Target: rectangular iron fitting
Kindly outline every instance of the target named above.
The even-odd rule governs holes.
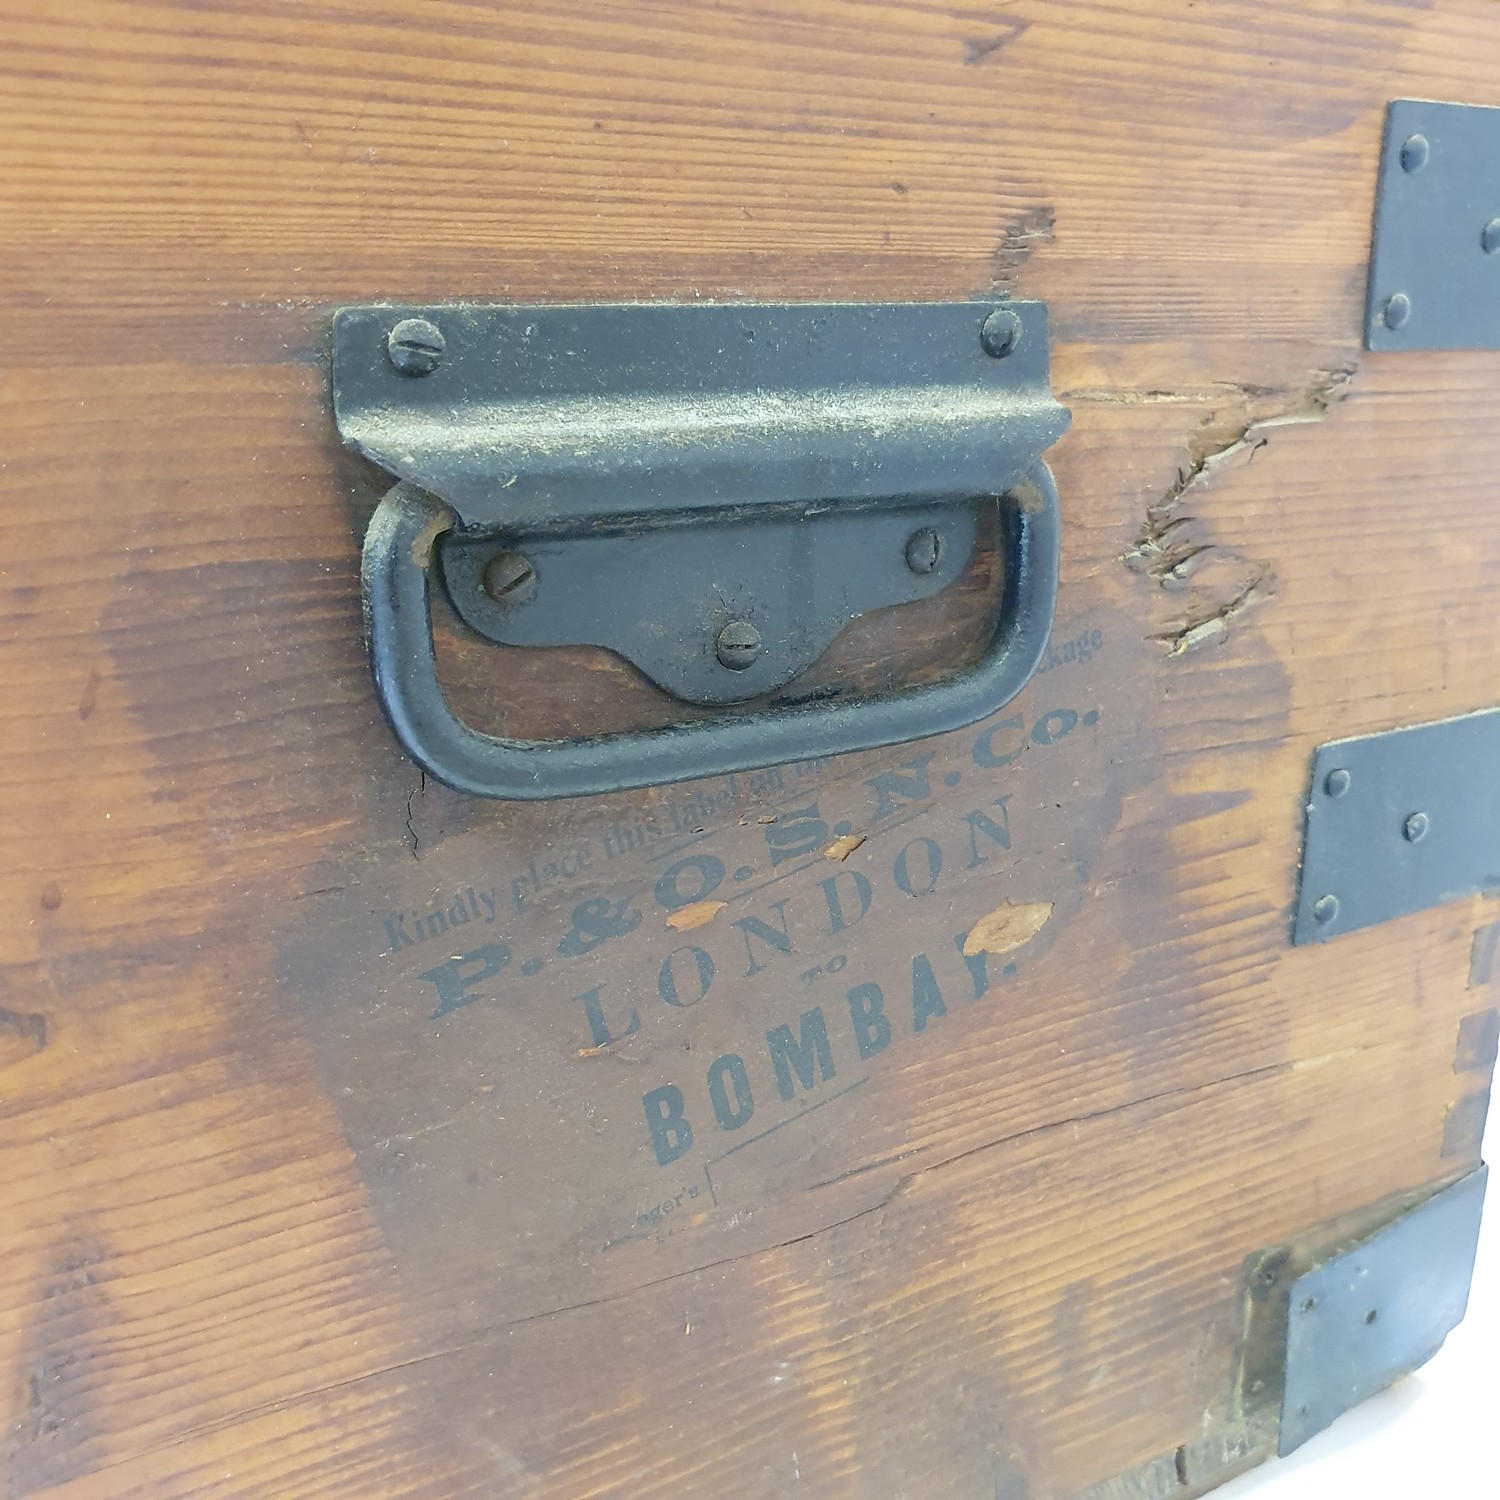
[[[1478,891],[1500,889],[1500,710],[1489,711],[1337,741],[1321,746],[1316,752],[1308,801],[1300,887],[1294,931],[1296,944],[1321,941]]]
[[[1400,98],[1388,106],[1377,192],[1366,309],[1365,342],[1369,350],[1500,349],[1500,122],[1500,108]]]
[[[1021,690],[1044,651],[1055,603],[1060,550],[1057,488],[1041,456],[1070,420],[1049,389],[1046,309],[1042,304],[995,299],[968,303],[366,307],[340,311],[332,327],[333,408],[342,438],[397,479],[366,528],[361,576],[372,676],[389,724],[409,756],[449,785],[481,796],[547,798],[702,777],[906,741],[985,718]],[[593,645],[617,653],[680,702],[703,706],[758,705],[754,711],[633,732],[523,742],[477,732],[451,712],[436,673],[431,624],[432,581],[469,628],[503,646]],[[991,593],[989,630],[979,658],[938,681],[862,696],[826,687],[802,694],[795,683],[849,623],[879,610],[931,598],[959,580],[985,522],[1004,585]]]
[[[377,464],[449,502],[465,526],[532,534],[576,532],[608,518],[650,520],[727,509],[809,511],[1003,494],[1066,428],[1070,417],[1049,391],[1046,307],[1041,303],[1000,301],[916,304],[662,304],[535,306],[358,307],[337,313],[332,331],[335,417],[344,440]]]
[[[1306,1272],[1291,1287],[1279,1453],[1287,1455],[1350,1409],[1427,1362],[1465,1315],[1473,1273],[1488,1171],[1483,1168],[1447,1187],[1380,1230]]]

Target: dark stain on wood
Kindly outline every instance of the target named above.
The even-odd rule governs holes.
[[[48,1028],[45,1014],[37,1012],[21,1012],[0,1008],[0,1065],[18,1062],[43,1050],[48,1044]]]
[[[1049,243],[1053,236],[1056,220],[1055,210],[1050,205],[1037,205],[1027,209],[1007,222],[991,255],[989,290],[994,293],[1009,293],[1015,286],[1019,270],[1036,249]]]
[[[1500,1010],[1490,1009],[1463,1017],[1460,1024],[1454,1062],[1454,1072],[1490,1072],[1494,1069],[1500,1049]]]
[[[1485,1088],[1461,1096],[1448,1110],[1443,1123],[1441,1154],[1444,1160],[1455,1160],[1476,1167],[1480,1160],[1490,1101],[1490,1089]]]
[[[10,1431],[6,1495],[16,1499],[72,1481],[93,1467],[92,1447],[103,1435],[94,1392],[101,1377],[99,1362],[110,1333],[118,1321],[111,1299],[112,1274],[106,1250],[96,1233],[76,1226],[56,1247],[33,1300],[34,1314],[24,1338],[23,1391],[19,1420]]]
[[[991,57],[1020,36],[1027,30],[1030,23],[1021,17],[996,16],[986,23],[993,28],[983,36],[965,38],[963,42],[963,60],[966,65],[973,66]]]
[[[1500,920],[1482,925],[1475,930],[1472,940],[1468,979],[1469,988],[1479,988],[1489,984],[1494,975],[1496,954],[1500,944]]]
[[[84,721],[90,718],[96,706],[100,677],[97,667],[91,668],[78,704],[78,717]]]

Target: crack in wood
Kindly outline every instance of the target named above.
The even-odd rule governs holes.
[[[1065,393],[1066,400],[1132,405],[1169,404],[1208,405],[1209,413],[1188,446],[1188,460],[1162,495],[1149,505],[1136,544],[1121,558],[1128,567],[1147,576],[1164,592],[1185,596],[1169,620],[1153,636],[1174,658],[1226,637],[1238,616],[1275,593],[1275,579],[1268,563],[1250,559],[1216,541],[1206,520],[1185,510],[1190,498],[1214,485],[1223,475],[1250,464],[1279,427],[1320,421],[1347,392],[1353,367],[1315,370],[1307,383],[1292,390],[1228,383],[1195,390],[1131,392],[1093,389]]]

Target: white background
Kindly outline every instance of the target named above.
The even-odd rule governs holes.
[[[1500,1500],[1500,1170],[1498,1166],[1490,1185],[1468,1315],[1435,1358],[1419,1372],[1351,1412],[1285,1460],[1277,1460],[1212,1492],[1216,1500],[1455,1500]],[[1492,1110],[1486,1137],[1486,1159],[1500,1163],[1500,1106]]]

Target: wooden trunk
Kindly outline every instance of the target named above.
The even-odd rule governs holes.
[[[1475,895],[1317,947],[1289,943],[1312,749],[1326,740],[1485,708],[1497,700],[1500,414],[1493,353],[1365,354],[1361,315],[1383,110],[1398,95],[1500,104],[1500,10],[1489,0],[1026,0],[965,8],[919,0],[206,0],[11,1],[0,16],[3,369],[3,991],[0,995],[0,1494],[20,1497],[980,1497],[1009,1500],[1195,1495],[1275,1451],[1275,1414],[1253,1389],[1254,1267],[1391,1214],[1478,1167],[1500,914]],[[459,797],[406,761],[375,706],[360,627],[359,541],[387,478],[341,447],[327,401],[328,322],[350,302],[961,299],[1003,291],[1049,304],[1054,387],[1074,421],[1052,453],[1065,528],[1057,625],[1043,670],[997,719],[922,742],[704,782],[532,805]],[[454,701],[476,723],[543,737],[670,721],[682,711],[601,650],[505,651],[443,622],[438,655]],[[851,627],[820,672],[863,691],[926,679],[972,653],[994,571],[984,550],[953,591]],[[681,1122],[652,1132],[652,1099],[677,1100]]]

